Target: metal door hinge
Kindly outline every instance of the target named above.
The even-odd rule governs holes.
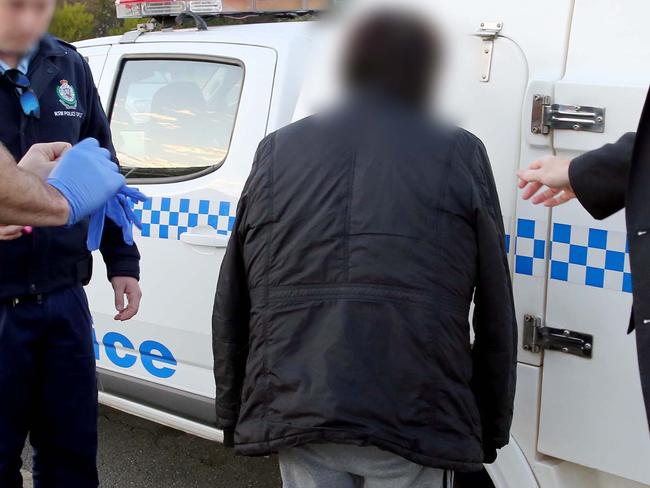
[[[531,122],[531,132],[538,134],[548,134],[553,129],[567,129],[579,131],[585,131],[603,133],[605,124],[605,108],[588,106],[570,105],[552,104],[550,96],[535,94],[533,100]]]
[[[543,326],[540,318],[526,315],[524,319],[524,326],[523,349],[537,354],[543,350],[553,350],[586,358],[591,358],[593,350],[593,336],[588,334],[573,331],[566,329],[560,329]]]
[[[503,27],[503,22],[496,22],[482,21],[476,35],[482,38],[481,47],[481,69],[480,82],[488,82],[490,78],[492,60],[494,45],[494,41]]]

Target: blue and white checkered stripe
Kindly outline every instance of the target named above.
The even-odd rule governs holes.
[[[514,265],[516,274],[527,276],[543,277],[546,269],[547,252],[550,259],[550,279],[629,293],[632,289],[629,259],[629,250],[625,233],[595,228],[558,223],[553,224],[550,249],[546,242],[547,226],[545,221],[518,219],[513,237],[509,219],[504,219],[506,234],[505,251],[510,252],[514,243]],[[195,226],[210,226],[222,235],[229,235],[234,227],[237,203],[229,201],[216,201],[181,198],[157,197],[136,206],[135,213],[143,220],[142,237],[164,239],[180,239],[181,234]]]
[[[545,273],[546,267],[545,261],[547,248],[546,238],[547,234],[547,226],[545,222],[525,219],[518,219],[516,229],[515,252],[515,273],[531,276],[543,277]]]
[[[229,201],[214,201],[183,198],[155,197],[135,207],[135,214],[140,217],[143,224],[141,233],[142,237],[165,239],[180,239],[181,234],[194,227],[201,226],[209,226],[215,229],[220,235],[230,235],[234,225],[236,212],[236,203]]]
[[[550,260],[550,279],[622,292],[631,293],[632,287],[629,259],[629,250],[625,233],[596,228],[558,223],[553,224],[550,250],[546,244],[546,222],[519,218],[517,225],[517,234],[515,246],[515,272],[520,275],[537,276],[544,276],[547,253]]]
[[[556,222],[553,227],[550,272],[550,279],[570,282],[600,288],[610,289],[630,293],[632,289],[629,256],[626,234],[602,229],[568,225]]]

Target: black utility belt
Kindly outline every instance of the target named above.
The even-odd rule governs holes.
[[[3,298],[0,299],[0,303],[5,305],[9,305],[15,307],[25,304],[35,304],[39,305],[42,304],[45,295],[43,292],[38,294],[26,295],[17,297]]]

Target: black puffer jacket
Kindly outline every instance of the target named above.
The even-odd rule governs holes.
[[[478,139],[464,130],[439,126],[399,105],[365,100],[322,116],[309,117],[263,139],[238,207],[236,224],[221,269],[213,317],[213,337],[218,425],[228,433],[234,429],[236,452],[256,456],[311,442],[329,442],[379,446],[422,465],[465,471],[477,470],[493,450],[508,443],[514,397],[516,356],[516,325],[500,207],[486,151]],[[475,342],[470,346],[469,312],[473,294]]]

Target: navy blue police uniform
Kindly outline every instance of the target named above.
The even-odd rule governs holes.
[[[28,432],[34,451],[33,475],[35,487],[48,488],[68,487],[82,488],[98,486],[96,466],[97,436],[97,390],[91,316],[83,287],[91,278],[92,258],[86,247],[88,220],[70,227],[36,228],[32,233],[11,241],[0,241],[0,487],[15,488],[22,486],[20,475],[21,453]],[[25,115],[19,101],[19,90],[4,76],[0,76],[0,140],[18,161],[34,143],[62,141],[74,144],[88,137],[94,137],[115,156],[107,118],[103,110],[87,63],[74,47],[47,34],[41,40],[30,61],[27,75],[40,104],[40,118]],[[139,253],[136,246],[125,245],[119,228],[107,219],[100,249],[107,267],[109,279],[116,276],[139,277]]]

